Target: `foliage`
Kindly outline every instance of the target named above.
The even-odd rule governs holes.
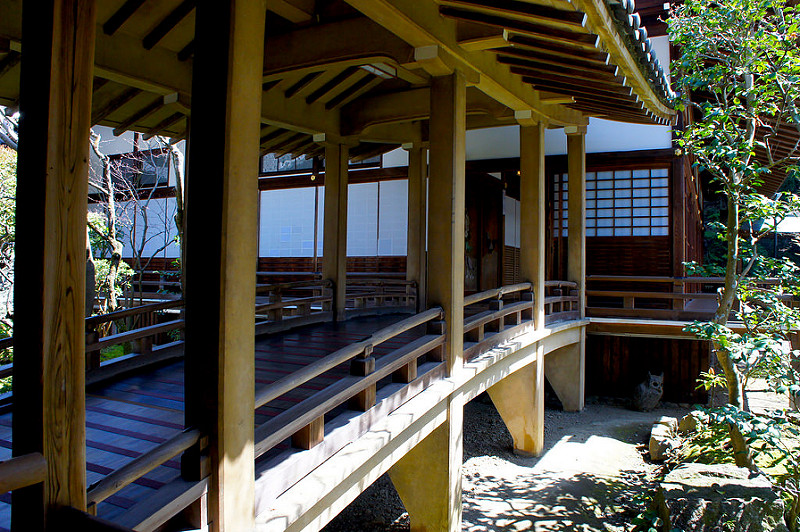
[[[796,266],[787,258],[764,257],[758,245],[787,216],[800,211],[800,198],[787,192],[768,199],[758,188],[771,173],[784,172],[793,180],[800,172],[797,146],[781,144],[784,131],[800,131],[800,17],[796,8],[781,0],[688,0],[674,9],[669,24],[670,37],[681,53],[672,65],[680,94],[675,107],[687,113],[687,126],[678,135],[678,145],[692,157],[694,166],[723,194],[725,203],[718,220],[707,220],[707,228],[719,245],[715,251],[725,259],[704,269],[693,266],[695,273],[724,274],[724,285],[719,292],[719,307],[712,322],[691,324],[686,329],[701,339],[711,341],[724,378],[729,405],[708,411],[713,420],[726,426],[735,464],[758,470],[757,455],[767,452],[772,456],[786,456],[785,442],[793,436],[792,424],[779,414],[757,415],[747,411],[743,394],[749,378],[763,376],[775,392],[798,396],[798,374],[791,362],[799,356],[790,343],[790,330],[800,327],[800,315],[790,302],[799,292]],[[800,501],[796,463],[792,479],[774,477],[795,509]],[[709,371],[702,377],[709,388],[720,381],[720,374]],[[732,311],[743,327],[736,331],[727,324]],[[788,511],[787,522],[792,530],[797,530],[797,514]]]
[[[129,284],[131,279],[135,273],[131,267],[125,262],[121,260],[115,279],[115,292],[118,297],[122,295],[124,290]],[[101,293],[105,288],[109,270],[112,262],[108,259],[95,259],[95,266],[96,270],[95,285],[97,293]]]

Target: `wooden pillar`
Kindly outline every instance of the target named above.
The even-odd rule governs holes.
[[[546,241],[545,226],[546,215],[545,178],[544,124],[540,122],[534,125],[524,125],[520,127],[520,266],[522,281],[532,282],[534,288],[534,322],[537,329],[544,327],[545,270],[546,266],[545,245]]]
[[[22,33],[25,44],[22,57],[20,110],[21,114],[16,218],[14,368],[13,455],[41,452],[47,461],[46,482],[12,493],[12,526],[14,530],[43,530],[47,513],[61,505],[84,510],[86,502],[85,459],[85,342],[84,333],[88,165],[96,10],[94,0],[57,0],[47,3],[24,0]]]
[[[264,0],[200,2],[196,9],[194,64],[192,86],[193,113],[188,166],[186,228],[186,358],[185,363],[186,425],[200,428],[208,437],[208,447],[192,449],[183,455],[183,475],[196,478],[210,475],[208,506],[210,530],[231,531],[254,529],[254,331],[258,178],[252,163],[258,159],[266,7]]]
[[[466,87],[463,74],[456,72],[448,76],[433,78],[431,90],[429,205],[428,242],[428,301],[430,306],[443,306],[447,330],[447,339],[445,350],[448,374],[456,373],[463,364],[464,241],[465,215],[465,148],[466,114]]]
[[[427,151],[423,148],[413,144],[408,149],[409,156],[408,179],[408,222],[406,279],[417,283],[417,310],[419,311],[425,308],[426,276],[426,263],[427,257],[426,246],[427,224]]]
[[[347,238],[348,181],[349,147],[341,144],[325,144],[325,177],[323,245],[323,266],[322,271],[323,279],[332,279],[334,286],[333,311],[335,321],[343,321],[345,317]]]
[[[585,283],[586,271],[585,236],[586,232],[585,209],[585,128],[574,128],[567,132],[568,180],[568,257],[567,280],[578,283],[580,317],[585,317]]]

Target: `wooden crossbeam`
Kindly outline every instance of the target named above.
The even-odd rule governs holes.
[[[103,28],[104,33],[110,36],[114,34],[145,2],[147,0],[126,0],[126,2],[104,23]]]
[[[129,88],[113,98],[100,108],[93,111],[92,116],[92,125],[97,124],[119,108],[132,100],[137,96],[143,92],[139,89],[135,88]]]
[[[306,99],[307,104],[312,104],[339,85],[343,83],[352,76],[356,74],[360,69],[357,67],[352,66],[346,68],[338,74],[311,93]]]
[[[301,90],[306,87],[324,72],[322,71],[315,71],[317,72],[312,72],[305,75],[298,81],[285,90],[284,93],[285,97],[290,98],[297,94]]]
[[[527,49],[541,52],[541,51],[560,56],[564,56],[587,61],[592,61],[607,64],[609,60],[609,56],[606,52],[600,51],[587,50],[584,46],[577,45],[573,43],[554,43],[546,39],[531,35],[519,35],[513,34],[509,36],[508,41],[513,47]]]
[[[583,70],[573,67],[559,66],[540,62],[525,58],[502,56],[502,55],[497,58],[500,63],[523,68],[532,72],[548,75],[558,75],[559,77],[580,80],[582,85],[584,81],[611,87],[624,87],[625,82],[625,78],[617,75],[613,73],[601,70]]]
[[[570,31],[565,29],[555,28],[539,23],[521,21],[498,16],[486,15],[462,9],[445,6],[440,6],[440,14],[445,17],[504,28],[513,31],[537,36],[551,41],[568,43],[581,46],[592,49],[599,47],[599,36],[586,32]]]
[[[564,27],[583,28],[586,23],[586,14],[571,10],[563,10],[548,6],[516,0],[440,0],[441,4],[458,6],[481,13],[491,15],[500,15],[523,18],[527,20],[535,20]]]
[[[576,70],[595,73],[605,73],[613,75],[617,75],[619,70],[616,66],[605,63],[607,62],[592,61],[555,54],[545,50],[534,50],[508,46],[495,50],[499,57],[509,57],[523,59],[528,61],[536,65],[540,68],[555,68],[561,71],[568,70],[573,71]]]
[[[162,20],[159,23],[152,31],[145,36],[142,42],[143,47],[148,50],[152,49],[159,42],[179,23],[194,9],[196,0],[185,0],[180,4]]]
[[[118,125],[113,132],[115,136],[119,136],[138,122],[146,118],[158,110],[164,105],[162,97],[158,97],[152,102],[135,113]]]
[[[148,140],[185,118],[184,114],[180,112],[176,112],[171,115],[160,122],[151,128],[144,134],[143,139]]]
[[[6,56],[0,63],[0,79],[21,61],[21,54],[13,50],[8,52]]]

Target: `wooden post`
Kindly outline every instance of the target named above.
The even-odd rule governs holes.
[[[545,272],[546,265],[545,246],[547,239],[545,232],[545,206],[546,202],[545,189],[545,173],[544,124],[540,122],[534,125],[524,125],[520,127],[520,265],[522,280],[533,283],[534,301],[534,322],[536,329],[544,328]]]
[[[96,14],[94,0],[54,0],[48,3],[24,0],[22,33],[25,43],[22,59],[20,108],[21,114],[17,195],[15,279],[14,383],[13,456],[41,452],[48,464],[45,482],[12,493],[12,530],[43,530],[47,513],[61,505],[86,510],[85,457],[85,306],[86,230],[89,142]]]
[[[577,132],[568,132],[567,136],[568,162],[568,280],[578,284],[578,306],[581,318],[585,317],[585,286],[586,268],[585,245],[585,172],[585,128],[574,128]]]
[[[266,6],[264,0],[201,2],[196,7],[195,48],[192,87],[193,114],[188,165],[186,228],[186,349],[185,372],[186,422],[209,436],[208,449],[193,448],[184,453],[182,467],[185,477],[202,477],[207,463],[210,473],[208,505],[210,531],[254,529],[254,343],[257,213],[258,184],[253,162],[258,160]]]
[[[341,144],[325,144],[325,177],[323,247],[323,279],[329,279],[333,281],[333,303],[334,319],[342,322],[345,318],[347,238],[348,169],[349,159],[349,147]]]
[[[427,208],[427,150],[415,145],[408,147],[409,156],[408,179],[408,224],[406,278],[410,281],[416,281],[417,287],[416,308],[418,312],[426,307],[426,262]]]
[[[463,75],[457,71],[451,75],[433,78],[431,90],[430,146],[429,208],[428,240],[430,247],[428,254],[428,301],[431,306],[440,305],[444,309],[447,334],[445,353],[448,375],[457,372],[463,364],[464,237],[465,213],[465,167],[466,87]]]

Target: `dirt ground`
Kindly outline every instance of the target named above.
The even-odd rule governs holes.
[[[646,505],[653,475],[658,466],[645,461],[645,447],[652,423],[662,416],[680,417],[690,410],[674,405],[660,407],[649,413],[636,412],[619,405],[590,401],[581,413],[567,413],[549,407],[545,413],[545,453],[539,458],[522,458],[513,454],[511,437],[490,401],[482,396],[465,406],[463,489],[463,531],[627,531],[633,528],[631,521]],[[384,475],[325,528],[325,532],[372,532],[409,529],[408,517],[388,477]]]

